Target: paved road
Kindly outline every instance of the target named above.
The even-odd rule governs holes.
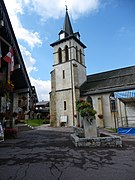
[[[130,143],[130,145],[122,148],[117,149],[113,148],[105,149],[97,148],[99,149],[91,148],[75,148],[70,140],[71,129],[65,128],[51,129],[53,128],[40,128],[28,131],[20,132],[17,139],[11,139],[7,140],[3,143],[0,143],[0,180],[135,180],[135,146]]]

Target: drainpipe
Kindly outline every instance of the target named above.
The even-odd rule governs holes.
[[[72,113],[73,121],[73,125],[75,125],[74,118],[74,94],[73,87],[74,89],[73,80],[73,71],[72,73],[73,69],[73,65],[71,59],[71,41],[69,41],[70,45],[69,43],[70,51],[70,61],[71,75],[71,81],[72,95],[72,105],[73,115]]]

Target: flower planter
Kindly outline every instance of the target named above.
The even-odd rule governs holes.
[[[85,138],[93,138],[97,137],[97,130],[96,123],[96,119],[92,119],[91,123],[88,121],[86,117],[83,118],[84,132]]]

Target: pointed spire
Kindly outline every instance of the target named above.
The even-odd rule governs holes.
[[[66,11],[64,23],[63,30],[66,34],[66,36],[72,35],[73,33],[73,31],[72,27],[68,13],[68,9],[66,4]]]

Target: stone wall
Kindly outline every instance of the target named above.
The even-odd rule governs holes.
[[[76,147],[122,147],[122,142],[121,137],[118,136],[106,135],[104,137],[90,138],[80,138],[74,134],[71,134],[71,139],[73,143],[75,146]]]
[[[75,135],[79,137],[79,138],[83,138],[84,136],[84,128],[77,127],[73,127],[73,128]]]

